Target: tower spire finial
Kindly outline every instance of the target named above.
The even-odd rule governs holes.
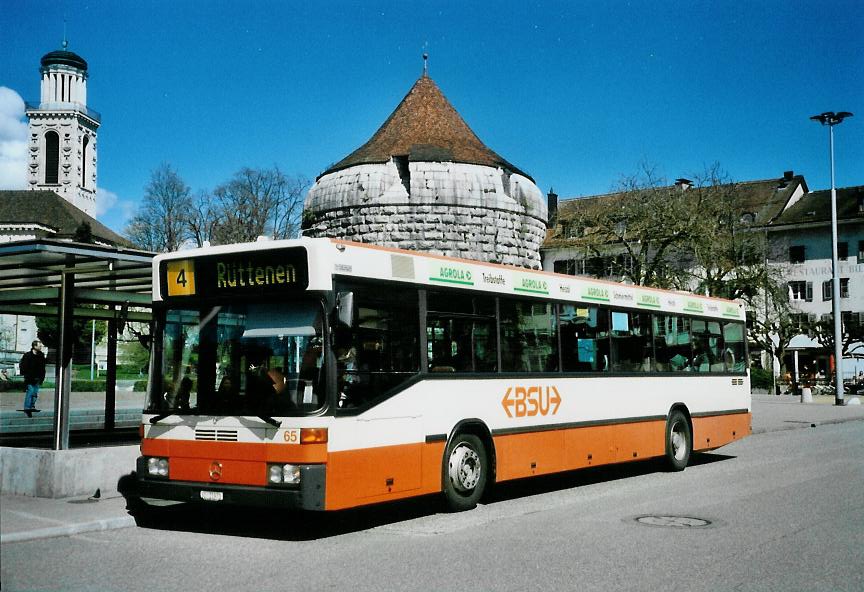
[[[64,19],[64,27],[63,36],[62,47],[64,51],[67,50],[68,45],[67,34],[67,21],[65,17]]]
[[[423,57],[424,62],[423,69],[423,75],[424,77],[428,77],[428,53],[424,52],[422,57]]]

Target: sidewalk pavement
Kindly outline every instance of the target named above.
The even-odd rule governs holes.
[[[4,544],[39,539],[73,535],[135,526],[135,521],[126,510],[126,501],[118,492],[112,492],[110,497],[94,497],[55,499],[0,494],[0,543]],[[797,397],[785,395],[753,395],[753,414],[752,425],[754,434],[805,428],[849,421],[864,421],[864,405],[833,406],[833,397],[814,397],[814,403],[802,404]]]
[[[135,525],[134,518],[126,512],[126,500],[118,492],[113,492],[110,498],[76,498],[56,499],[6,495],[0,496],[0,544],[74,535],[83,533],[129,527]]]

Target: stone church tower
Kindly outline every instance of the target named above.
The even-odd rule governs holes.
[[[28,104],[26,112],[29,122],[29,146],[28,189],[53,191],[89,215],[95,214],[97,149],[97,130],[100,124],[99,114],[87,108],[87,62],[78,55],[65,49],[67,44],[64,39],[63,49],[47,53],[41,60],[41,99],[38,106]]]
[[[304,236],[332,237],[484,261],[509,264],[538,269],[542,266],[539,251],[546,232],[547,207],[542,195],[530,176],[507,161],[483,144],[443,95],[433,80],[424,72],[395,110],[369,141],[320,175],[306,197],[304,213]]]

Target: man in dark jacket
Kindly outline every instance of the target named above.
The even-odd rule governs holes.
[[[32,342],[31,346],[31,350],[23,355],[20,362],[19,369],[21,374],[24,378],[25,388],[24,411],[28,417],[32,417],[32,413],[40,411],[36,407],[36,401],[38,397],[39,388],[44,380],[46,372],[46,363],[45,356],[42,351],[42,343],[37,340]]]

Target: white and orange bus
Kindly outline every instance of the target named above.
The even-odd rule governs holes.
[[[333,510],[440,492],[451,510],[471,509],[492,483],[606,464],[664,457],[670,469],[683,470],[693,450],[711,450],[750,434],[750,397],[743,306],[727,300],[326,239],[303,239],[206,248],[158,256],[154,263],[154,337],[135,496],[154,499]]]

